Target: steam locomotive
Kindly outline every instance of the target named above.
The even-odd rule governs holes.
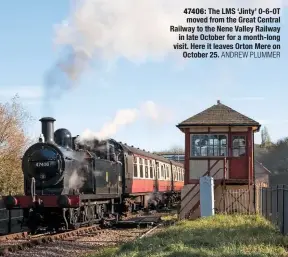
[[[35,234],[41,227],[49,230],[74,229],[84,225],[90,225],[97,222],[104,222],[126,212],[131,212],[140,208],[145,208],[159,204],[168,204],[180,199],[180,192],[184,183],[184,172],[183,165],[165,158],[111,139],[103,141],[93,140],[82,142],[78,137],[73,137],[67,129],[62,128],[54,132],[54,118],[47,117],[40,119],[42,125],[42,133],[39,141],[26,150],[22,159],[22,169],[24,177],[24,195],[9,196],[3,197],[7,209],[23,208],[23,225],[28,226],[31,232]]]

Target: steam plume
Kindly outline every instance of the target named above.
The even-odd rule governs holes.
[[[71,175],[69,179],[69,181],[68,188],[71,189],[77,190],[82,189],[80,188],[84,185],[85,181],[85,178],[79,174],[78,173],[76,169],[74,170],[73,170]]]
[[[55,26],[55,45],[64,47],[59,59],[47,74],[45,86],[48,92],[46,97],[57,96],[65,89],[69,89],[75,85],[84,71],[91,65],[92,60],[114,62],[120,58],[124,58],[133,62],[144,62],[150,60],[161,60],[168,55],[174,52],[172,44],[176,42],[178,34],[169,32],[170,25],[180,25],[184,24],[187,17],[183,12],[184,8],[190,7],[193,8],[252,7],[250,8],[258,7],[271,8],[282,7],[288,0],[245,0],[241,1],[235,0],[221,0],[216,2],[211,0],[195,0],[192,4],[190,0],[136,0],[77,0],[72,2],[71,14],[62,23]],[[193,26],[200,25],[194,23]]]
[[[130,109],[125,109],[117,111],[117,112],[114,118],[111,122],[105,124],[98,132],[94,132],[89,129],[87,129],[81,134],[79,138],[79,142],[93,139],[104,140],[115,135],[120,128],[124,126],[135,122],[138,118],[142,117],[146,117],[150,120],[158,122],[164,122],[168,120],[170,116],[166,114],[171,112],[157,105],[151,101],[147,101],[138,108]]]

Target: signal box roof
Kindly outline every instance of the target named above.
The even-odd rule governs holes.
[[[177,125],[178,128],[192,127],[197,126],[240,126],[255,127],[255,130],[259,131],[261,124],[256,121],[242,114],[223,104],[218,100],[216,105],[214,105],[207,109],[185,120]]]

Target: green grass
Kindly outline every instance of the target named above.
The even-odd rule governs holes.
[[[229,216],[221,215],[217,215],[213,217],[204,218],[194,221],[180,221],[175,226],[165,229],[165,231],[140,240],[125,244],[119,247],[105,249],[98,253],[87,255],[90,257],[109,257],[113,256],[124,257],[186,257],[190,256],[197,257],[241,257],[239,256],[260,257],[264,256],[279,257],[288,256],[285,247],[288,246],[288,238],[281,235],[276,228],[263,218],[259,216],[255,216],[233,215]]]

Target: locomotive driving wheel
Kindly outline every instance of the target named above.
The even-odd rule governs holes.
[[[80,209],[76,209],[72,210],[72,212],[70,222],[72,226],[73,229],[78,229],[80,226],[79,217],[80,219]]]
[[[32,209],[29,212],[29,216],[28,218],[27,225],[29,229],[31,234],[33,235],[36,234],[39,227],[41,218],[39,213],[36,213],[36,211]]]
[[[82,217],[85,219],[82,221],[87,222],[88,222],[89,227],[90,226],[93,225],[94,216],[95,212],[94,210],[94,206],[89,205],[84,207],[84,212],[83,212],[85,217]]]

